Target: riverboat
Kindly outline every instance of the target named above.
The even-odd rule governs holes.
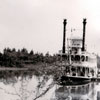
[[[67,81],[71,83],[86,81],[88,81],[95,80],[97,77],[97,55],[94,53],[89,53],[86,48],[85,42],[86,24],[86,19],[83,19],[83,28],[82,37],[73,36],[70,38],[68,38],[66,39],[66,27],[67,21],[65,18],[63,24],[64,25],[63,38],[63,46],[61,52],[59,54],[61,57],[61,62],[60,64],[61,68],[61,72],[62,74],[60,78],[60,82],[65,82]],[[66,41],[67,39],[67,44],[66,46]]]

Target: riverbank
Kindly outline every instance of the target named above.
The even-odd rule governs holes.
[[[58,66],[54,64],[53,64],[40,63],[36,64],[30,64],[24,65],[24,67],[23,68],[11,67],[6,67],[2,66],[0,67],[0,71],[31,71],[35,74],[33,75],[39,76],[46,75],[50,76],[49,75],[55,76],[59,76],[61,72],[61,67]]]

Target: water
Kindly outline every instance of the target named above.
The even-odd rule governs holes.
[[[100,83],[98,82],[93,82],[81,85],[71,86],[63,86],[56,84],[57,83],[53,81],[53,77],[51,76],[42,75],[40,76],[36,74],[35,75],[33,71],[0,71],[0,100],[100,100]]]

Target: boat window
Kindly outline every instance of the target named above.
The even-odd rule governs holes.
[[[67,59],[69,62],[69,56],[68,54]]]
[[[81,56],[81,61],[84,61],[85,60],[85,56]]]
[[[76,71],[76,70],[73,66],[71,69],[72,71]]]
[[[80,56],[78,55],[75,56],[75,61],[80,61]]]
[[[74,55],[71,55],[71,60],[74,61]]]
[[[78,49],[74,47],[73,47],[72,50],[76,55],[78,51]]]
[[[70,73],[70,69],[67,65],[66,70],[67,71],[65,72]]]
[[[63,60],[69,59],[68,58],[68,56],[66,55],[62,55]]]
[[[86,61],[88,61],[88,56],[86,56]]]

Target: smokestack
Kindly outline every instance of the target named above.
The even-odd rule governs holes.
[[[83,36],[82,47],[82,51],[85,51],[85,36],[86,24],[87,23],[85,18],[84,20],[83,18]]]
[[[65,53],[66,49],[65,51],[65,45],[66,39],[65,41],[66,37],[66,22],[67,24],[66,19],[64,19],[63,26],[64,24],[63,36],[63,42],[62,53]]]

